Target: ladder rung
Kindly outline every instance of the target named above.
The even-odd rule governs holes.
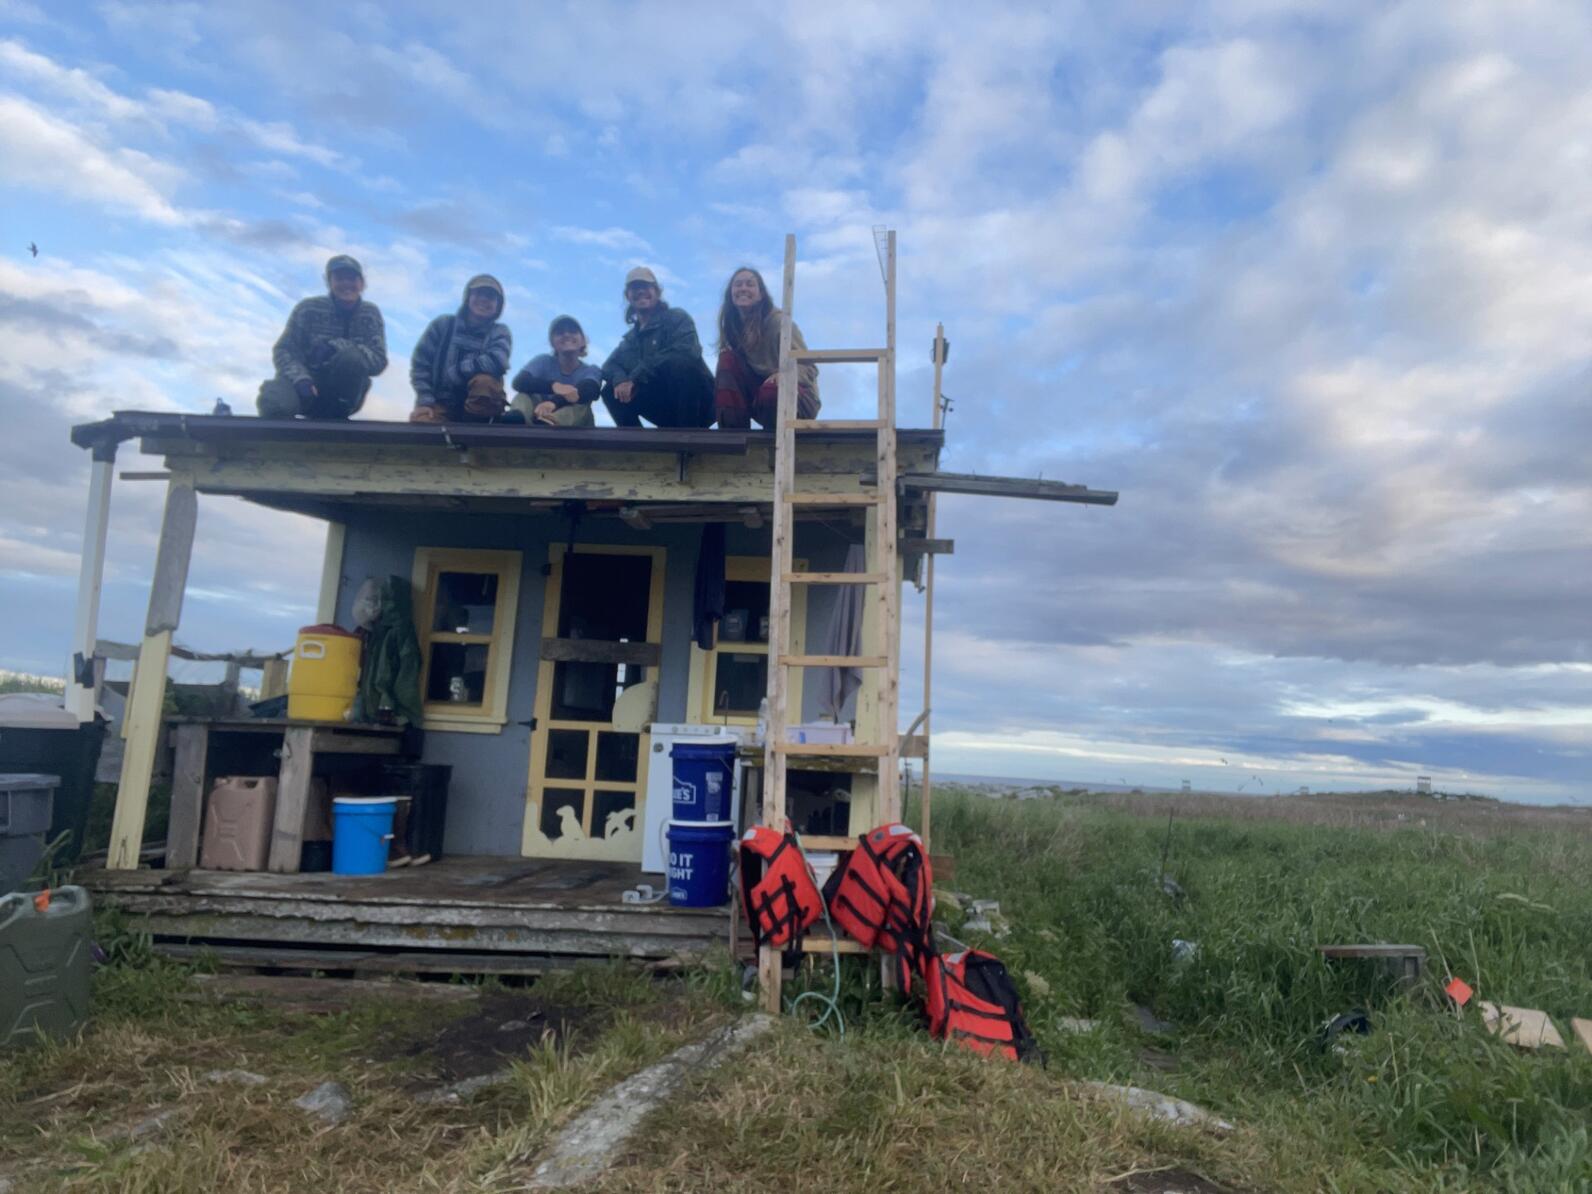
[[[860,419],[856,420],[836,419],[794,419],[789,426],[796,431],[825,431],[880,430],[884,425],[883,421],[879,419]]]
[[[808,954],[824,955],[836,952],[847,955],[871,953],[869,948],[848,937],[840,936],[832,942],[826,931],[815,936],[813,931],[809,930],[802,943],[802,952]]]
[[[781,665],[793,667],[877,668],[887,666],[887,658],[883,656],[839,655],[820,655],[781,655],[778,661]]]
[[[782,743],[772,742],[767,745],[768,750],[794,757],[873,758],[885,758],[891,754],[891,748],[883,745],[860,743]]]
[[[796,362],[865,363],[878,361],[884,358],[889,350],[885,348],[851,348],[849,349],[793,349],[791,355]]]
[[[809,851],[846,851],[858,848],[858,838],[839,835],[808,835],[804,834],[799,836],[802,849]]]
[[[791,572],[781,574],[785,583],[800,584],[883,584],[889,579],[882,573],[866,572],[862,573],[842,572]]]
[[[878,505],[881,496],[877,493],[854,493],[828,494],[804,492],[800,493],[785,493],[784,498],[785,502],[794,506],[865,506]]]

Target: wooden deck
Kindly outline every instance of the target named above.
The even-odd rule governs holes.
[[[322,873],[288,874],[183,870],[91,871],[78,877],[100,904],[119,908],[165,952],[187,957],[207,952],[223,963],[290,968],[400,972],[535,973],[593,959],[622,958],[656,963],[689,958],[730,940],[730,910],[624,904],[621,893],[644,881],[659,889],[664,879],[625,864],[473,856],[443,859],[422,867],[359,877]]]

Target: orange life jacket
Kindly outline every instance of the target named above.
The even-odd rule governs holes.
[[[812,874],[793,835],[763,825],[746,831],[739,845],[739,872],[744,913],[758,945],[786,946],[797,941],[806,928],[823,915],[822,897]]]
[[[1044,1059],[1021,1013],[1016,988],[1003,964],[991,954],[969,949],[950,955],[929,957],[924,973],[930,1034],[936,1038],[952,1040],[980,1054],[995,1054],[1013,1060],[1027,1060],[1036,1057],[1042,1064]]]
[[[832,920],[863,946],[893,952],[898,960],[902,990],[911,991],[913,978],[932,954],[932,872],[921,838],[905,825],[892,822],[860,836],[858,848],[851,851],[843,867],[834,876],[825,892]]]

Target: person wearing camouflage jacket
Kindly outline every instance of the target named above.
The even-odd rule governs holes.
[[[261,385],[256,405],[261,418],[346,419],[361,408],[373,378],[387,367],[384,322],[377,306],[362,299],[365,282],[361,265],[352,256],[338,255],[328,261],[325,273],[329,294],[305,299],[295,306],[272,352],[276,375]]]

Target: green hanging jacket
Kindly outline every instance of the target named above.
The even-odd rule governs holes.
[[[365,723],[380,722],[382,710],[388,710],[399,724],[419,724],[422,718],[420,682],[422,660],[413,620],[411,589],[408,579],[393,575],[382,583],[380,613],[366,640],[365,653],[352,720]]]

